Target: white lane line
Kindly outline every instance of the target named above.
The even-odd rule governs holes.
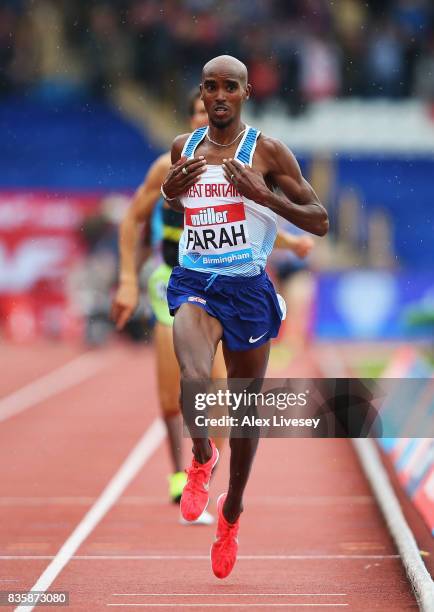
[[[223,596],[224,597],[238,597],[257,596],[264,597],[271,596],[269,597],[292,596],[347,596],[347,594],[339,593],[228,593],[201,593],[197,592],[195,593],[116,593],[112,594],[113,597],[117,596],[122,597],[144,596],[145,597],[155,596],[174,597],[178,596],[213,597]]]
[[[116,607],[185,607],[198,607],[202,608],[209,607],[235,607],[239,608],[250,607],[303,607],[339,607],[348,606],[348,603],[272,603],[268,602],[256,603],[181,603],[139,603],[109,603],[105,606]]]
[[[389,530],[401,555],[402,562],[422,612],[432,612],[434,608],[434,583],[422,559],[414,536],[405,519],[399,502],[394,491],[388,475],[382,463],[377,449],[372,439],[354,439],[353,444],[368,481],[373,489]]]
[[[162,420],[157,418],[143,435],[96,501],[66,541],[32,588],[31,591],[46,591],[50,586],[81,545],[122,494],[126,488],[135,477],[146,462],[157,449],[165,437],[166,430]],[[35,606],[22,605],[16,608],[16,612],[31,612]]]
[[[400,555],[396,554],[382,555],[369,554],[365,555],[349,555],[331,554],[329,555],[240,555],[236,559],[246,561],[267,560],[275,560],[279,561],[292,560],[375,560],[400,559]],[[209,560],[209,555],[71,555],[70,561],[136,561],[178,561]],[[56,559],[57,555],[0,555],[0,561],[47,560],[51,560]]]
[[[404,516],[400,504],[386,470],[383,465],[376,445],[372,439],[350,439],[358,457],[361,467],[373,491],[390,533],[400,554],[401,559],[417,601],[422,612],[432,612],[434,608],[434,583],[422,559],[414,536]],[[318,366],[327,378],[351,376],[344,361],[336,349],[330,346],[325,350],[321,350],[321,359],[318,359]]]
[[[111,361],[106,357],[104,358],[101,353],[88,352],[72,360],[60,367],[43,376],[1,399],[0,400],[0,422],[4,421],[9,418],[24,411],[57,394],[78,384],[91,377],[106,366]]]

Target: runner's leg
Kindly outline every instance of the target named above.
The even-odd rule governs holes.
[[[175,351],[180,368],[182,385],[189,382],[204,383],[204,392],[211,377],[211,373],[217,346],[222,336],[222,326],[216,318],[212,317],[202,308],[193,304],[183,303],[175,314],[173,333]],[[196,438],[192,437],[194,458],[200,463],[206,463],[211,457],[211,448],[208,438]]]
[[[216,352],[213,364],[212,371],[212,380],[219,380],[221,384],[227,377],[226,367],[222,347],[222,343],[219,343]],[[222,437],[213,437],[213,440],[219,452],[221,459],[222,451],[226,442],[226,438]]]
[[[252,433],[251,437],[240,438],[231,436],[230,441],[231,454],[230,459],[230,476],[228,492],[223,508],[223,515],[229,523],[235,523],[243,509],[243,495],[248,479],[258,444],[259,438]],[[270,347],[270,341],[255,349],[244,351],[230,351],[224,344],[223,349],[227,368],[228,378],[249,378],[262,379],[265,375],[268,362]]]
[[[155,335],[157,359],[157,375],[161,412],[167,428],[170,452],[173,465],[173,472],[181,472],[184,468],[182,457],[182,417],[179,404],[179,386],[180,382],[179,369],[173,345],[173,337],[172,328],[157,321],[155,328]]]

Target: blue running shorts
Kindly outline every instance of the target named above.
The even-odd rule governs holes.
[[[167,289],[167,297],[170,313],[173,317],[178,308],[184,303],[191,303],[203,308],[208,314],[218,319],[223,326],[223,340],[230,351],[244,351],[259,347],[270,339],[277,336],[284,314],[281,308],[277,294],[268,276],[264,271],[259,275],[251,277],[230,276],[204,273],[180,267],[175,267],[172,272]]]

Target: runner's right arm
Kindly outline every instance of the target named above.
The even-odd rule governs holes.
[[[206,161],[204,156],[189,159],[184,156],[181,157],[182,150],[189,134],[184,134],[175,138],[171,150],[171,160],[172,164],[163,182],[162,187],[168,199],[166,200],[171,207],[183,213],[184,209],[180,199],[184,195],[192,185],[199,181],[202,174],[206,169]],[[185,173],[182,172],[185,168]]]
[[[160,196],[160,186],[170,166],[170,154],[166,153],[160,157],[152,164],[144,181],[137,190],[120,226],[119,235],[120,268],[119,285],[112,307],[111,315],[118,330],[122,329],[137,307],[139,293],[137,273],[136,256],[140,230],[140,226],[144,223],[148,224],[156,204]]]
[[[278,229],[273,249],[282,249],[289,250],[296,254],[300,258],[306,258],[312,250],[315,244],[312,238],[307,235],[295,235],[281,229]]]

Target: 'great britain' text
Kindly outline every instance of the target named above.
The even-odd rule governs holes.
[[[210,198],[215,197],[217,198],[234,197],[240,196],[240,194],[236,188],[232,184],[226,183],[211,183],[207,184],[203,183],[198,183],[189,188],[187,193],[187,197],[193,198],[198,197],[205,197]]]

